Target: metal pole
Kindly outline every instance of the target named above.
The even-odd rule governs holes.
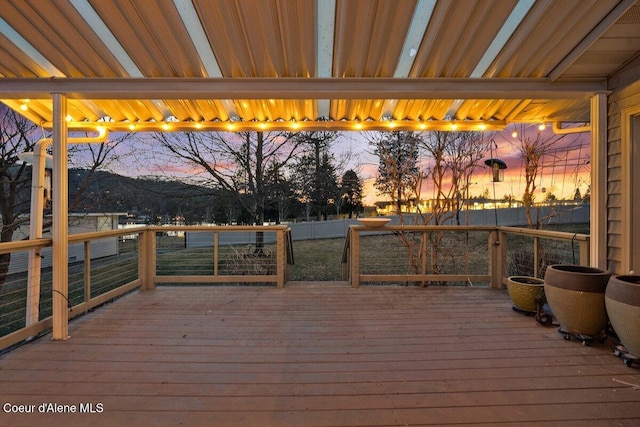
[[[45,179],[46,148],[53,142],[49,139],[42,139],[36,143],[33,154],[32,169],[31,205],[30,210],[30,231],[29,238],[33,240],[42,238],[43,230],[44,197]],[[28,273],[26,317],[26,326],[33,325],[39,321],[39,309],[41,282],[41,248],[29,250],[28,267]]]

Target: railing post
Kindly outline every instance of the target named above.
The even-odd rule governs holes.
[[[427,234],[424,230],[421,234],[421,250],[420,248],[421,254],[421,273],[424,277],[427,273]],[[427,282],[423,279],[419,282],[421,287],[425,287]]]
[[[284,288],[285,279],[286,257],[285,236],[286,230],[278,230],[276,233],[277,242],[276,247],[276,268],[277,272],[276,281],[278,288]]]
[[[359,274],[360,270],[359,265],[360,250],[359,245],[359,239],[360,235],[358,231],[353,227],[349,228],[351,246],[350,249],[349,261],[350,267],[350,280],[352,288],[359,288]]]
[[[497,229],[490,232],[488,241],[490,274],[491,278],[490,287],[492,288],[501,289],[503,286],[502,280],[504,273],[504,257],[506,246],[504,243],[503,234],[500,230]]]
[[[218,276],[219,274],[219,233],[218,231],[214,231],[213,237],[214,239],[213,244],[214,258],[213,263],[214,261],[214,276]]]
[[[84,302],[88,302],[91,298],[91,244],[88,240],[84,242]]]
[[[350,266],[351,258],[350,260],[351,246],[351,240],[350,242],[351,234],[350,227],[348,227],[346,231],[346,239],[342,257],[342,281],[350,281]]]
[[[589,264],[591,259],[590,252],[590,238],[587,238],[587,239],[579,241],[579,261],[580,265],[587,266],[591,265]]]
[[[142,280],[141,290],[151,290],[155,288],[156,258],[156,234],[154,230],[145,230],[139,234],[139,275]]]
[[[537,237],[533,237],[533,273],[534,277],[538,278],[539,276],[539,267],[540,263],[539,258],[539,238]]]

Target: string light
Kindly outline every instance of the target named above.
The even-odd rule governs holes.
[[[119,122],[113,121],[99,122],[76,121],[69,115],[67,119],[70,129],[83,130],[95,130],[98,124],[103,125],[112,131],[188,131],[200,130],[236,132],[241,131],[284,130],[294,131],[319,129],[332,130],[339,130],[349,127],[355,131],[378,130],[390,130],[419,131],[427,129],[437,131],[488,131],[503,130],[506,125],[504,121],[442,120],[359,120],[360,119],[333,121],[307,121],[301,122],[296,119],[271,121],[244,121],[240,120],[228,121],[183,121],[167,119],[163,121],[143,121],[133,122],[125,121]],[[52,123],[43,123],[44,127],[53,127]],[[517,137],[515,130],[511,136]]]

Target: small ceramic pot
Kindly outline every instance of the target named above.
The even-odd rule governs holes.
[[[544,293],[544,280],[533,277],[525,276],[512,276],[507,279],[507,287],[509,295],[516,309],[527,312],[535,312],[537,308],[536,298],[541,297]]]

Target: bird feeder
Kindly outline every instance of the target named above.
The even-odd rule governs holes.
[[[502,182],[504,178],[504,171],[507,167],[506,163],[500,159],[492,158],[484,161],[486,165],[492,168],[492,182]]]

